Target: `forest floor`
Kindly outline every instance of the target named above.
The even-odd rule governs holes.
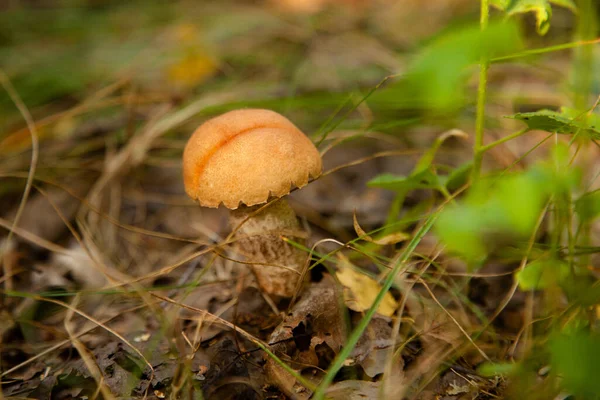
[[[0,11],[0,342],[0,398],[28,399],[169,398],[210,399],[436,399],[453,400],[594,398],[600,389],[592,374],[600,368],[597,243],[599,151],[593,92],[600,84],[592,66],[599,60],[596,32],[569,9],[554,6],[549,31],[541,36],[533,13],[513,15],[509,26],[492,23],[484,40],[479,35],[479,4],[470,0],[404,1],[225,1],[211,2],[23,2]],[[240,107],[267,108],[283,113],[314,141],[323,157],[323,175],[287,198],[308,234],[306,251],[308,282],[294,299],[275,300],[261,290],[229,237],[228,210],[203,208],[188,198],[183,189],[181,158],[187,138],[207,118]],[[479,59],[491,53],[485,107],[478,103]],[[499,188],[483,185],[474,190],[474,180],[501,175]],[[472,147],[486,145],[480,171]],[[505,19],[495,8],[491,20]],[[546,49],[534,57],[527,49]]]

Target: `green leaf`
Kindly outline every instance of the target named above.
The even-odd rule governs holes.
[[[436,224],[436,234],[451,252],[455,253],[473,262],[478,262],[482,260],[486,257],[488,250],[482,236],[483,225],[480,219],[481,213],[479,208],[462,205],[450,206],[441,213]]]
[[[548,0],[522,0],[520,1],[515,1],[506,11],[508,15],[513,15],[519,13],[524,13],[531,12],[535,13],[536,19],[536,27],[538,34],[545,35],[550,27],[550,19],[552,15],[552,10]]]
[[[518,14],[533,12],[536,17],[536,26],[538,34],[545,35],[549,29],[550,25],[550,21],[552,14],[552,10],[551,3],[571,9],[574,12],[576,12],[576,6],[572,0],[491,0],[492,5],[504,11],[509,17]]]
[[[511,0],[490,0],[490,4],[493,6],[498,8],[503,11],[507,9],[511,2]]]
[[[589,115],[585,112],[579,112],[575,110],[563,107],[560,112],[543,109],[535,112],[521,113],[506,117],[524,121],[531,130],[543,130],[554,133],[565,134],[582,134],[593,139],[600,139],[600,116],[593,114]]]
[[[562,287],[571,305],[576,305],[582,309],[585,309],[591,307],[597,308],[598,304],[600,304],[600,286],[596,284],[595,280],[591,279],[589,271],[584,266],[578,268],[577,275],[575,275],[563,283]]]
[[[511,231],[519,235],[528,236],[531,232],[540,214],[544,202],[548,195],[547,188],[541,186],[539,182],[530,174],[518,174],[500,181],[488,202],[487,212],[496,211],[501,217],[500,226],[507,231]]]
[[[581,196],[575,203],[575,210],[580,216],[581,220],[585,221],[593,219],[600,215],[600,190],[598,190],[593,192],[587,193]]]
[[[582,180],[582,171],[580,167],[571,164],[571,157],[568,144],[559,142],[552,148],[550,159],[540,162],[532,167],[528,173],[531,177],[538,185],[542,185],[547,193],[554,196],[554,205],[557,207],[570,207],[572,191],[578,187]]]
[[[452,170],[447,177],[445,184],[447,190],[451,192],[461,187],[467,183],[469,179],[473,165],[472,161],[469,161]]]
[[[497,363],[487,362],[480,365],[477,369],[479,374],[485,377],[492,377],[500,375],[509,375],[513,373],[520,368],[520,364],[512,363]]]
[[[556,375],[560,377],[559,383],[564,389],[572,394],[577,398],[586,399],[597,399],[600,392],[600,381],[598,378],[598,371],[600,371],[600,335],[583,330],[573,333],[556,335],[550,342],[551,361],[552,369]]]
[[[559,286],[560,283],[570,276],[570,270],[567,264],[559,260],[552,259],[550,260],[537,260],[527,265],[523,270],[518,272],[515,277],[519,285],[520,289],[524,291],[545,289],[547,288]]]
[[[550,0],[550,3],[566,8],[570,9],[572,12],[576,13],[577,11],[577,7],[574,1],[572,0]]]
[[[477,65],[483,57],[491,58],[514,53],[522,48],[522,42],[516,25],[512,22],[502,23],[495,22],[490,24],[486,30],[482,32],[479,25],[474,24],[465,28],[449,31],[433,40],[418,53],[414,57],[402,79],[398,82],[374,93],[369,100],[370,104],[396,109],[401,108],[408,108],[429,109],[439,111],[454,110],[462,106],[465,99],[465,83],[471,72],[469,67]]]
[[[480,181],[477,186],[470,189],[464,200],[455,205],[446,207],[438,219],[436,226],[436,233],[449,250],[473,262],[478,262],[484,259],[487,253],[500,246],[506,245],[507,241],[516,242],[530,235],[542,210],[549,193],[544,182],[540,182],[535,175],[527,172],[505,176],[495,181],[487,180]]]

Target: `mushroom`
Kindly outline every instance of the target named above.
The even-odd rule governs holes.
[[[300,188],[321,174],[322,164],[319,152],[307,136],[285,117],[273,111],[261,109],[242,109],[228,112],[207,121],[194,132],[186,145],[183,156],[183,176],[186,193],[202,206],[216,208],[222,204],[230,210],[230,225],[234,228],[237,248],[250,264],[260,287],[265,293],[284,298],[292,297],[296,291],[306,259],[306,253],[285,241],[281,236],[293,237],[294,241],[302,243],[306,234],[301,228],[293,210],[282,197],[288,194],[295,187]]]

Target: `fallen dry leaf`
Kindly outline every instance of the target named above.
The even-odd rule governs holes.
[[[323,375],[324,371],[346,342],[346,330],[343,306],[335,281],[331,276],[325,275],[322,281],[309,286],[300,300],[284,320],[274,331],[268,343],[273,343],[272,351],[293,369],[314,385],[318,385]],[[375,377],[384,371],[390,352],[394,347],[393,337],[390,318],[376,315],[370,322],[355,348],[346,361],[346,367],[360,366],[368,377]],[[267,369],[270,379],[288,396],[298,399],[309,399],[311,390],[300,383],[278,363],[269,358],[267,362]],[[356,324],[362,317],[358,314],[354,314],[351,322]]]
[[[373,243],[381,245],[388,245],[393,244],[409,239],[410,235],[406,233],[402,232],[395,232],[387,235],[378,239],[373,238],[365,232],[359,224],[355,212],[353,215],[353,223],[355,231],[360,238],[361,239]]]
[[[348,259],[338,252],[338,263],[339,269],[336,274],[337,278],[344,287],[344,297],[346,305],[352,310],[359,312],[364,312],[370,308],[381,289],[381,286],[376,281],[365,274],[356,271],[356,267],[352,265]],[[393,316],[398,305],[392,295],[388,291],[385,295],[383,300],[377,310],[379,314],[389,317]]]
[[[357,400],[374,399],[378,398],[380,387],[380,382],[373,382],[354,380],[341,381],[330,386],[326,393],[327,398],[333,400]]]
[[[367,376],[373,378],[384,372],[388,358],[392,356],[394,345],[391,319],[380,316],[375,316],[370,322],[364,333],[361,337],[350,357],[347,361],[352,364],[360,365]],[[393,365],[397,373],[403,367],[402,358],[400,357],[400,362]],[[356,325],[362,316],[356,314],[353,322]]]
[[[310,285],[285,319],[274,331],[269,339],[269,343],[273,343],[272,351],[291,367],[316,384],[320,381],[323,371],[345,343],[346,336],[343,316],[338,293],[334,280],[326,274],[321,282]],[[270,357],[267,362],[267,369],[270,379],[288,396],[299,399],[308,399],[311,394],[310,390],[302,385],[289,373]]]
[[[99,288],[104,286],[107,282],[105,275],[100,270],[90,256],[79,244],[75,244],[68,249],[68,253],[64,254],[54,254],[51,259],[50,268],[57,269],[63,269],[70,273],[76,283],[85,288]]]

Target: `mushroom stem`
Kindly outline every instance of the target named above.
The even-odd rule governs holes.
[[[290,238],[296,242],[304,244],[306,236],[306,232],[302,230],[293,210],[283,198],[266,205],[243,206],[231,211],[230,216],[230,223],[233,229],[238,229],[235,234],[237,249],[250,263],[255,263],[251,267],[257,279],[260,288],[268,294],[287,298],[292,297],[303,274],[303,270],[307,257],[306,253],[283,240],[282,236]],[[265,209],[259,211],[261,207]]]

